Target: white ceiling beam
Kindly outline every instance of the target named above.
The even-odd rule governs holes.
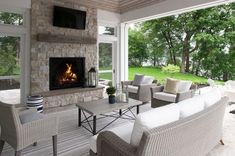
[[[235,0],[167,0],[160,3],[146,7],[138,9],[121,14],[121,22],[124,23],[132,23],[145,21],[158,18],[169,16],[182,13],[200,9],[206,8],[222,4],[231,3],[229,2],[234,2]]]

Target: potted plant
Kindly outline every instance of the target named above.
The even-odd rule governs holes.
[[[106,91],[106,92],[109,96],[109,102],[110,104],[114,104],[115,102],[115,95],[114,95],[116,91],[116,88],[112,86],[111,86],[107,88]]]

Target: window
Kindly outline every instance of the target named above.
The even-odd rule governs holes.
[[[100,26],[99,27],[99,35],[116,35],[115,28],[114,27]]]
[[[6,24],[20,26],[18,25],[23,25],[23,15],[21,14],[13,13],[5,12],[1,12],[0,10],[0,24]]]
[[[99,43],[99,79],[102,80],[111,80],[112,82],[113,73],[112,69],[113,63],[112,58],[113,48],[113,44],[111,43]]]
[[[25,103],[25,98],[29,93],[29,79],[26,74],[30,71],[24,66],[29,63],[29,59],[27,54],[29,53],[29,44],[25,41],[29,41],[29,25],[25,21],[29,20],[29,10],[16,10],[12,12],[1,10],[0,13],[0,101],[6,103],[10,103],[14,104],[19,103]],[[22,27],[27,28],[22,30]],[[14,27],[12,30],[12,25]]]
[[[15,103],[20,102],[20,72],[21,74],[20,67],[20,37],[10,36],[6,36],[0,35],[0,101],[7,102],[8,102],[9,99],[10,101]]]

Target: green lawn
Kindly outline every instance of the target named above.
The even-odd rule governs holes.
[[[190,80],[194,82],[195,83],[206,84],[208,79],[207,78],[195,76],[196,75],[185,73],[187,74],[179,73],[171,74],[162,72],[162,70],[158,68],[150,67],[132,67],[130,68],[129,69],[129,80],[133,80],[136,73],[141,74],[142,74],[155,77],[155,79],[159,81],[161,83],[163,83],[167,77],[169,77],[182,80]]]
[[[155,77],[160,83],[163,83],[167,77],[170,77],[183,80],[190,80],[194,82],[195,83],[202,84],[206,84],[208,79],[203,77],[199,77],[192,74],[186,74],[180,73],[170,74],[162,72],[161,69],[152,67],[130,67],[129,70],[129,80],[133,80],[136,73],[141,74],[142,74]],[[108,79],[111,80],[111,74],[107,73],[102,73],[104,74],[100,74],[100,78],[104,79]]]
[[[101,79],[112,80],[112,73],[102,73],[100,74],[99,75],[100,80]]]

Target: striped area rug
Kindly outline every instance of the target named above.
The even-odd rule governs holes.
[[[78,128],[77,123],[77,109],[71,109],[73,110],[62,111],[57,113],[59,117],[59,124],[58,147],[58,156],[89,156],[89,139],[92,135],[88,131],[83,128]],[[231,107],[228,107],[225,117],[224,124],[224,138],[225,146],[221,146],[219,143],[207,156],[235,156],[235,149],[234,151],[235,144],[235,115],[230,113]],[[31,146],[23,150],[22,156],[52,156],[52,138],[48,138],[38,142],[37,147]],[[2,156],[14,156],[14,151],[10,146],[6,144],[3,151]],[[107,124],[113,118],[105,118],[97,121],[97,127],[98,129],[103,126]],[[108,127],[111,127],[117,126],[130,121],[120,119],[115,122]],[[150,105],[148,104],[140,107],[140,111],[142,112],[150,109]]]

